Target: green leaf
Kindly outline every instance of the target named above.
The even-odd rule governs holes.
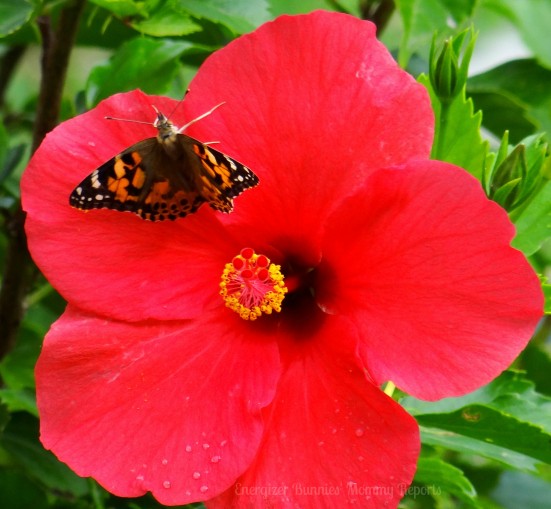
[[[6,426],[10,419],[10,415],[7,406],[5,405],[0,401],[0,438]]]
[[[0,468],[0,488],[2,507],[6,509],[46,509],[51,507],[46,494],[39,489],[34,482],[20,472],[16,472],[7,468]]]
[[[0,184],[4,180],[6,171],[5,168],[5,164],[9,148],[9,137],[3,122],[0,122]]]
[[[449,22],[450,18],[456,22],[466,24],[466,20],[472,16],[477,0],[396,0],[396,6],[398,10],[404,27],[402,38],[400,42],[398,61],[402,67],[406,67],[411,55],[423,48],[430,46],[433,37],[436,32],[439,40],[443,40],[453,32]]]
[[[427,402],[408,397],[402,398],[401,404],[416,417],[421,427],[423,442],[432,445],[439,445],[463,452],[473,453],[497,460],[523,470],[537,472],[539,463],[551,463],[551,449],[549,445],[551,438],[551,398],[537,393],[534,389],[533,383],[516,372],[508,371],[486,386],[468,395],[458,398],[448,398],[435,402]]]
[[[38,439],[38,423],[36,419],[25,413],[15,413],[1,438],[0,443],[5,450],[10,454],[16,464],[25,469],[27,473],[42,484],[55,491],[70,494],[74,496],[83,496],[88,490],[86,480],[77,476],[64,464],[59,462],[53,454],[43,448]]]
[[[490,459],[514,469],[532,473],[539,473],[541,466],[541,461],[528,456],[488,442],[484,442],[477,439],[468,437],[461,434],[450,431],[432,427],[420,425],[421,440],[424,445],[429,445],[442,447],[449,450],[480,456]]]
[[[538,422],[551,432],[551,420],[547,416],[551,416],[551,398],[541,395],[535,391],[533,382],[525,377],[524,373],[508,369],[497,378],[485,386],[462,397],[450,398],[445,398],[435,402],[427,402],[408,396],[404,397],[400,401],[408,411],[414,415],[440,413],[447,413],[462,409],[473,404],[481,404],[499,410],[508,412],[519,418],[536,419],[532,422]],[[512,401],[521,402],[522,406],[514,405],[515,411],[510,406]]]
[[[157,37],[174,36],[179,36],[186,35],[201,30],[201,26],[193,21],[191,17],[186,14],[182,8],[167,2],[162,4],[162,8],[158,10],[146,19],[134,21],[131,24],[135,29],[145,34]]]
[[[325,1],[321,0],[302,0],[298,2],[295,0],[270,0],[270,11],[274,17],[285,14],[300,14],[307,13],[320,8],[327,9],[329,10],[335,3],[330,0]],[[338,5],[347,4],[343,6],[348,8],[353,12],[358,10],[358,4],[357,0],[339,0]],[[359,15],[359,12],[354,13]]]
[[[551,25],[551,2],[548,0],[500,0],[499,5],[507,10],[510,17],[519,31],[524,41],[533,52],[541,63],[551,69],[551,48],[548,37],[543,34],[547,34]]]
[[[120,46],[124,41],[132,39],[136,36],[136,31],[129,26],[129,17],[123,17],[119,18],[111,12],[107,10],[98,8],[98,6],[87,2],[85,6],[84,11],[77,35],[77,46],[87,46],[97,48],[108,48],[113,51]]]
[[[548,373],[551,373],[551,345],[540,345],[532,340],[522,354],[522,366],[526,371],[528,376],[535,384],[536,390],[541,393],[551,397],[551,378]],[[545,305],[547,315],[551,313],[551,285],[543,284],[546,304]]]
[[[396,0],[396,6],[400,14],[404,28],[399,50],[398,61],[402,68],[406,66],[412,54],[418,49],[429,45],[433,38],[434,32],[439,32],[442,39],[451,32],[449,29],[445,28],[445,34],[440,32],[440,28],[445,27],[448,13],[443,5],[437,0],[428,0],[424,1],[416,0]]]
[[[487,141],[482,140],[480,133],[480,128],[482,116],[480,112],[474,113],[472,100],[465,99],[464,90],[450,102],[443,104],[437,97],[426,75],[420,75],[418,81],[426,87],[429,93],[435,115],[436,127],[435,138],[431,155],[432,158],[452,163],[464,168],[481,181],[486,161],[489,146]]]
[[[248,32],[253,30],[263,23],[271,19],[268,4],[266,0],[256,0],[254,3],[249,0],[179,0],[180,6],[193,16],[206,19],[223,24],[238,34]]]
[[[145,38],[136,38],[122,45],[119,49],[107,63],[97,67],[92,71],[88,80],[86,92],[87,104],[91,107],[101,100],[115,93],[132,90],[138,88],[149,94],[165,94],[171,87],[172,81],[181,69],[179,58],[184,51],[191,47],[191,43],[183,41],[157,40]],[[186,92],[182,89],[182,96]]]
[[[427,491],[436,497],[444,492],[453,495],[467,504],[467,506],[474,506],[476,497],[476,492],[473,486],[461,470],[439,458],[431,458],[421,457],[418,462],[414,482],[422,484],[433,489]],[[416,487],[414,486],[408,490],[408,493]]]
[[[417,419],[420,425],[445,431],[472,438],[479,441],[495,445],[535,459],[544,463],[551,463],[551,452],[549,445],[551,438],[551,433],[546,432],[539,427],[517,418],[502,411],[495,410],[485,405],[473,404],[451,413],[445,414],[429,414],[418,415]],[[547,418],[551,418],[550,413]]]
[[[13,33],[28,23],[35,14],[41,2],[34,0],[0,0],[0,37],[3,37]]]
[[[139,15],[147,16],[148,12],[144,0],[90,0],[92,3],[109,11],[115,15],[122,18]]]
[[[539,250],[542,245],[551,235],[551,180],[548,180],[551,169],[551,157],[547,156],[542,162],[538,169],[544,176],[536,187],[532,191],[527,202],[520,208],[512,212],[511,218],[515,224],[517,233],[512,243],[514,247],[520,250],[528,257]]]
[[[33,306],[24,320],[23,325],[14,348],[4,357],[0,363],[0,375],[6,387],[13,390],[30,389],[34,389],[34,369],[41,347],[42,339],[46,331],[56,316],[42,307],[37,306]],[[35,328],[35,331],[30,330],[29,327]]]
[[[551,484],[535,477],[519,472],[504,472],[500,477],[499,484],[493,491],[491,495],[493,499],[500,503],[504,509],[517,509],[521,508],[538,509],[549,509],[551,498]]]
[[[543,294],[545,298],[545,302],[544,311],[546,315],[551,315],[551,285],[547,283],[545,283],[541,285],[542,291],[543,289]]]
[[[501,137],[505,128],[510,131],[510,138],[512,142],[516,142],[534,132],[543,130],[551,134],[551,70],[545,69],[533,59],[527,59],[508,62],[482,74],[470,78],[468,82],[468,92],[477,107],[483,109],[484,113],[483,125],[497,135]]]
[[[473,14],[478,0],[441,0],[442,3],[446,8],[456,22],[460,23],[471,17]]]
[[[525,107],[521,105],[516,101],[506,96],[494,93],[476,92],[473,93],[469,92],[469,96],[473,101],[475,108],[484,112],[483,123],[484,128],[485,128],[499,138],[503,135],[506,129],[510,133],[511,143],[518,143],[522,139],[536,132],[537,127],[534,119],[529,116]]]
[[[38,411],[36,405],[36,401],[34,392],[29,390],[24,390],[0,389],[0,401],[2,401],[11,412],[20,411],[24,411],[38,418]]]

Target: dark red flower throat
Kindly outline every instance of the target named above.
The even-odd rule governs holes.
[[[315,293],[314,284],[316,272],[314,268],[305,266],[295,261],[287,260],[281,265],[275,264],[264,254],[255,252],[252,248],[246,247],[225,266],[220,283],[220,293],[227,307],[238,313],[240,317],[246,320],[255,320],[262,315],[269,315],[275,312],[280,313],[284,307],[290,314],[292,309],[298,307],[303,308],[308,300],[312,305]]]

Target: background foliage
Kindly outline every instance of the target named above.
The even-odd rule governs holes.
[[[281,14],[307,12],[317,8],[347,12],[376,22],[382,39],[403,66],[429,89],[438,122],[432,157],[456,163],[478,177],[489,196],[507,209],[518,230],[514,245],[523,251],[543,278],[549,270],[551,255],[551,165],[546,131],[551,133],[551,47],[547,33],[551,24],[551,2],[544,0],[273,0],[0,0],[0,273],[3,279],[0,294],[0,506],[4,508],[159,508],[153,498],[121,499],[108,494],[92,480],[79,478],[39,445],[33,369],[45,332],[63,310],[65,304],[34,267],[26,251],[19,200],[19,179],[33,149],[56,123],[88,109],[115,92],[140,88],[147,92],[181,98],[199,65],[209,54],[240,35]],[[551,494],[551,348],[548,319],[544,319],[534,339],[510,370],[485,387],[467,396],[428,403],[397,393],[396,397],[421,425],[423,448],[415,480],[402,504],[402,508],[441,508],[536,509],[549,507]],[[72,48],[66,79],[65,64]],[[545,293],[551,295],[550,287],[544,283]]]

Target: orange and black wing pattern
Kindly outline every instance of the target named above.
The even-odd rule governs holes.
[[[196,188],[199,194],[213,209],[227,213],[233,211],[233,199],[249,188],[256,186],[259,182],[258,177],[247,167],[223,153],[186,135],[179,135],[182,144],[186,147],[186,151],[200,163],[197,170],[193,172]],[[191,166],[196,167],[192,162]]]
[[[177,134],[172,145],[167,149],[158,138],[149,138],[134,145],[100,166],[80,183],[70,195],[70,206],[84,210],[107,208],[112,210],[132,212],[144,219],[153,221],[174,220],[195,212],[205,201],[215,210],[227,213],[233,211],[233,199],[245,190],[258,184],[258,177],[248,168],[226,155],[186,135]]]
[[[151,153],[158,153],[162,150],[156,138],[151,138],[142,141],[103,164],[82,181],[70,195],[70,204],[74,207],[84,210],[105,208],[120,211],[132,212],[147,220],[158,221],[167,219],[172,220],[185,216],[196,211],[205,200],[192,190],[186,190],[174,187],[164,173],[157,176],[155,170],[147,163]]]

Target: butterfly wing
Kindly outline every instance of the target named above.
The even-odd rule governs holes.
[[[81,182],[70,195],[70,205],[83,210],[106,208],[119,211],[130,211],[147,220],[158,221],[166,219],[173,220],[195,212],[205,200],[185,178],[170,177],[177,174],[169,169],[175,165],[156,138],[149,138],[132,146],[99,167]],[[186,168],[177,168],[178,172],[185,176]]]
[[[214,209],[223,212],[228,213],[233,210],[233,199],[249,188],[256,186],[259,182],[258,177],[247,167],[223,153],[186,135],[179,134],[178,139],[184,148],[185,152],[189,155],[190,163],[194,170],[195,187],[200,196]]]
[[[258,177],[247,167],[226,155],[188,136],[174,132],[164,141],[152,137],[137,143],[103,164],[82,181],[70,195],[70,205],[83,210],[107,208],[112,210],[133,212],[144,219],[153,221],[174,220],[195,212],[205,201],[215,210],[228,213],[233,210],[233,199],[245,190],[258,184]]]

